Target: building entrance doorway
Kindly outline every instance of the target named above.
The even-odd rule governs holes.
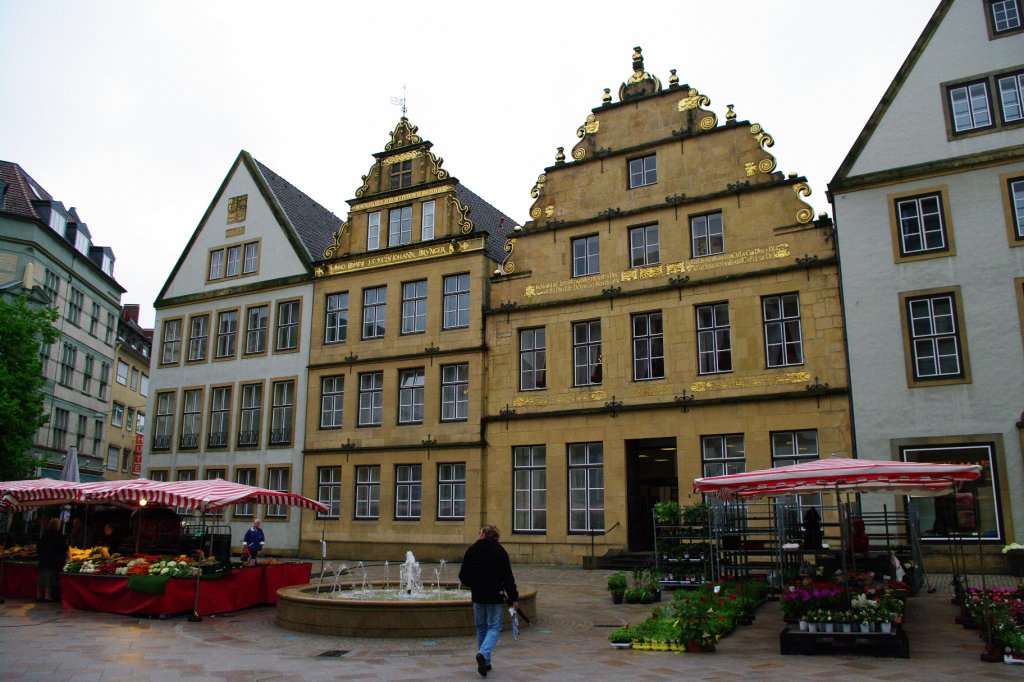
[[[676,438],[626,440],[628,536],[629,551],[654,551],[652,509],[656,502],[679,501]]]

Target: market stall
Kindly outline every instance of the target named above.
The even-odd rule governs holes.
[[[271,562],[232,570],[200,547],[196,556],[112,556],[105,546],[69,551],[69,562],[60,578],[63,607],[121,613],[164,615],[191,612],[191,620],[200,620],[202,615],[231,611],[263,603],[275,603],[278,587],[308,583],[312,565],[306,562],[288,563]],[[56,504],[111,504],[137,510],[149,506],[195,509],[203,521],[209,512],[234,504],[289,505],[311,510],[326,511],[326,506],[303,496],[224,481],[220,479],[169,483],[137,479],[85,484],[53,480],[0,482],[0,499],[7,508],[19,509]],[[0,561],[0,593],[15,597],[35,595],[35,564]],[[216,580],[207,590],[202,585]]]

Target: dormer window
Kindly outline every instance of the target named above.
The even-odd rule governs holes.
[[[411,186],[412,183],[411,178],[412,160],[407,160],[391,164],[390,171],[390,189],[397,189]]]
[[[66,219],[56,208],[51,206],[49,224],[52,229],[60,235],[64,235],[67,223]]]

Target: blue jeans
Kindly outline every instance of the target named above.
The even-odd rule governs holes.
[[[473,602],[473,606],[477,635],[478,649],[489,665],[491,661],[491,653],[498,641],[501,630],[504,605],[500,603],[496,604],[485,604]]]

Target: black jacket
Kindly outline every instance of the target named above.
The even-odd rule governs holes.
[[[484,604],[499,604],[504,602],[500,594],[503,590],[506,596],[504,601],[509,604],[516,602],[519,598],[508,554],[497,541],[480,539],[476,541],[465,553],[459,575],[461,583],[471,588],[473,602]]]
[[[64,538],[58,530],[47,530],[37,544],[37,551],[39,567],[54,570],[60,570],[64,567],[67,557],[67,545]]]

